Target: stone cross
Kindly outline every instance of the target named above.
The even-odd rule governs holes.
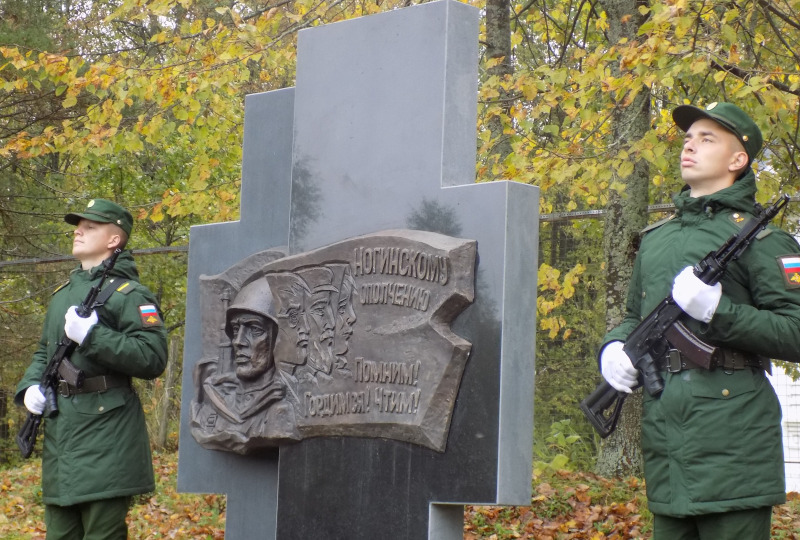
[[[529,504],[531,486],[538,215],[538,188],[512,182],[475,183],[478,41],[478,10],[452,0],[439,1],[301,31],[298,37],[297,87],[248,96],[245,103],[241,221],[192,227],[190,239],[178,484],[179,491],[227,494],[226,538],[230,540],[274,539],[454,539],[463,537],[463,504]],[[249,455],[202,448],[192,437],[188,422],[194,392],[193,369],[201,355],[200,275],[218,274],[245,258],[270,249],[285,248],[291,256],[353,237],[390,229],[418,229],[478,241],[474,302],[452,322],[452,331],[472,344],[458,391],[444,451],[393,439],[359,436],[314,437]]]

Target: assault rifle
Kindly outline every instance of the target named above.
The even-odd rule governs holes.
[[[663,380],[658,370],[657,361],[668,355],[671,349],[677,349],[685,354],[695,363],[707,369],[713,369],[716,360],[717,348],[700,341],[679,319],[684,312],[669,294],[630,334],[624,344],[623,349],[639,372],[639,386],[643,386],[652,397],[659,397],[664,388]],[[732,236],[716,251],[710,253],[694,266],[694,274],[706,284],[713,285],[720,281],[729,264],[736,260],[748,246],[789,201],[789,195],[783,195],[773,204],[762,210],[737,233]],[[605,438],[613,432],[616,427],[623,403],[628,394],[616,390],[604,380],[595,390],[580,403],[580,408],[601,437]]]
[[[51,418],[58,415],[57,392],[60,380],[64,380],[69,384],[78,388],[82,387],[85,379],[85,374],[68,359],[74,351],[78,344],[70,339],[66,335],[62,335],[61,339],[54,353],[46,367],[40,383],[41,390],[45,397],[45,406],[42,416],[29,412],[25,421],[16,438],[16,442],[24,458],[28,458],[33,451],[42,417]],[[104,269],[99,281],[92,287],[84,300],[76,309],[77,314],[84,318],[89,317],[94,309],[98,307],[96,301],[106,279],[113,268],[119,255],[123,251],[117,248],[112,255],[102,263]]]

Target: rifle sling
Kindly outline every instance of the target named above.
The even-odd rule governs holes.
[[[123,281],[117,285],[115,279],[111,278],[108,283],[97,296],[93,305],[91,309],[95,309],[99,307],[102,307],[105,303],[115,291],[119,291],[125,288],[129,282],[128,280]]]

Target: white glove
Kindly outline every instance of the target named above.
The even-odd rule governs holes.
[[[26,389],[23,400],[26,409],[31,413],[35,415],[42,415],[45,407],[46,399],[40,389],[40,385],[32,385]]]
[[[710,322],[719,304],[722,293],[722,288],[720,282],[713,285],[707,285],[694,274],[693,269],[690,265],[675,277],[673,286],[672,295],[677,305],[693,318],[706,323]]]
[[[612,341],[603,348],[600,358],[601,372],[606,381],[614,388],[619,391],[628,393],[632,393],[633,388],[637,386],[638,382],[638,372],[628,355],[623,350],[623,342],[619,341]]]
[[[94,309],[89,316],[85,318],[81,317],[77,314],[77,306],[71,306],[65,314],[65,324],[64,331],[68,338],[81,345],[92,327],[98,322],[98,317]]]

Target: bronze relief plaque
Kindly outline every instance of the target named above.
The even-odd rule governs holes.
[[[195,365],[191,426],[193,436],[203,447],[240,453],[317,436],[346,436],[397,439],[444,452],[452,412],[471,344],[451,331],[450,324],[473,301],[477,247],[476,242],[424,231],[392,230],[352,238],[302,254],[287,256],[278,251],[264,251],[243,260],[219,275],[200,277],[203,330],[203,358]]]

